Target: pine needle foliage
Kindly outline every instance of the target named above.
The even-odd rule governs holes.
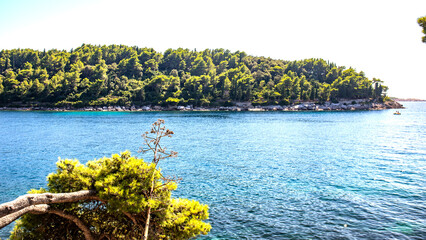
[[[159,144],[160,139],[158,136],[170,136],[174,133],[160,125],[164,123],[161,119],[154,124],[152,133],[158,137],[150,139],[144,133],[148,148],[153,146],[158,152],[151,163],[146,162],[142,159],[131,155],[129,151],[90,161],[82,165],[78,160],[60,159],[57,163],[57,171],[48,175],[47,180],[47,189],[32,190],[28,193],[69,193],[84,190],[93,190],[97,193],[88,200],[65,203],[49,204],[49,208],[77,218],[90,229],[93,239],[152,239],[189,239],[202,234],[207,234],[211,228],[209,223],[203,222],[209,217],[208,206],[193,200],[172,198],[170,193],[178,187],[176,181],[164,178],[157,166],[159,160],[178,154],[172,151],[168,153]],[[10,239],[87,239],[82,230],[74,222],[52,213],[26,214],[16,223]],[[147,232],[147,224],[149,228],[149,236]]]

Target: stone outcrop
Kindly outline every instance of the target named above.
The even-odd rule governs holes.
[[[278,105],[258,106],[253,106],[250,102],[234,103],[234,106],[224,107],[226,106],[214,107],[193,107],[192,105],[182,106],[181,105],[164,107],[156,105],[136,106],[111,106],[95,107],[73,108],[66,107],[64,108],[30,107],[22,107],[18,108],[10,107],[0,107],[0,110],[32,111],[34,110],[45,111],[343,111],[366,110],[398,109],[404,108],[403,105],[395,101],[389,101],[382,103],[377,102],[366,99],[357,99],[353,100],[349,100],[341,101],[337,103],[327,102],[321,104],[312,102],[299,102],[299,103],[287,106]]]

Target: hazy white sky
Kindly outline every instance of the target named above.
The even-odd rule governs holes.
[[[123,44],[132,46],[149,47],[162,52],[168,48],[176,48],[180,47],[199,50],[219,48],[244,51],[250,55],[270,57],[275,59],[294,60],[309,58],[323,58],[341,66],[352,67],[359,71],[364,71],[369,78],[381,78],[390,89],[388,95],[398,97],[412,97],[426,99],[426,44],[421,42],[422,33],[416,18],[426,15],[426,1],[422,0],[346,0],[276,0],[241,1],[237,0],[161,0],[153,1],[133,0],[107,1],[95,0],[0,0],[0,49],[26,48],[41,49],[50,49],[54,48],[70,50],[84,43],[96,44]]]

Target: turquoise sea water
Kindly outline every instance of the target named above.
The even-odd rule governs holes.
[[[195,199],[210,206],[210,222],[213,228],[210,234],[198,239],[426,239],[426,103],[403,103],[406,107],[400,116],[393,115],[393,110],[341,112],[142,112],[138,113],[122,112],[0,112],[0,202],[10,201],[30,189],[44,187],[47,174],[55,170],[55,163],[58,158],[76,158],[83,162],[127,150],[136,154],[142,143],[141,133],[149,129],[151,123],[160,118],[166,120],[166,126],[175,132],[175,136],[165,143],[169,149],[179,152],[179,157],[161,162],[164,174],[183,178],[173,196]],[[7,238],[12,225],[0,231],[0,238]]]

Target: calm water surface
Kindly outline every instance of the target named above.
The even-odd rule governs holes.
[[[32,188],[44,187],[47,174],[55,170],[55,163],[58,158],[76,158],[83,162],[127,150],[136,154],[142,144],[141,133],[149,129],[151,123],[159,118],[165,119],[167,127],[175,132],[175,136],[165,143],[169,148],[180,153],[178,158],[167,160],[160,164],[165,174],[184,178],[173,196],[195,199],[210,206],[210,222],[213,228],[210,234],[198,239],[426,239],[426,103],[405,103],[406,108],[400,116],[393,115],[393,110],[344,112],[154,112],[132,113],[124,112],[0,112],[0,203],[12,200]],[[13,226],[0,230],[0,238],[7,238]]]

